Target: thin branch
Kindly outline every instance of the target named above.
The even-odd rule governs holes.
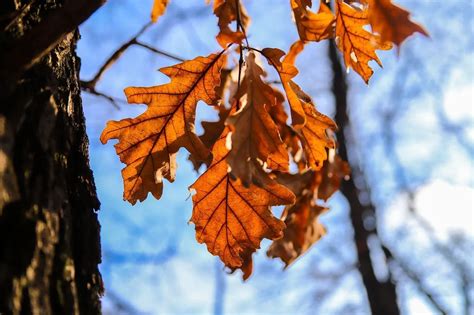
[[[409,277],[415,285],[420,293],[427,298],[434,308],[438,310],[442,315],[448,314],[448,312],[437,300],[427,287],[423,284],[423,280],[419,277],[415,271],[414,271],[398,257],[395,257],[393,253],[386,246],[382,245],[382,248],[387,258],[388,259],[398,265],[405,275]]]
[[[128,103],[124,100],[115,98],[104,93],[98,91],[93,87],[91,87],[87,86],[87,82],[81,81],[80,80],[81,88],[82,90],[93,95],[103,98],[110,102],[115,109],[120,109],[120,106],[118,105],[119,101],[121,103]]]
[[[152,22],[149,22],[142,27],[130,40],[123,44],[116,50],[112,54],[99,69],[92,79],[85,81],[81,81],[81,88],[85,91],[95,95],[104,97],[111,101],[112,101],[112,98],[104,94],[99,92],[95,89],[97,84],[104,74],[122,55],[128,48],[134,45],[144,48],[155,53],[172,59],[178,61],[184,61],[184,59],[173,54],[160,50],[142,42],[138,41],[138,39],[152,24]]]
[[[181,57],[175,55],[155,48],[147,44],[140,42],[137,39],[134,44],[147,49],[157,54],[162,55],[174,60],[182,62],[186,60],[185,59]]]
[[[109,69],[111,65],[113,65],[129,47],[137,43],[137,38],[143,34],[152,24],[152,22],[149,22],[142,27],[131,39],[119,47],[106,61],[99,69],[95,76],[91,80],[83,82],[83,87],[91,88],[95,88],[96,84],[101,78],[105,71]]]
[[[239,0],[235,0],[236,4],[237,13],[236,28],[238,32],[239,28],[242,32],[244,36],[244,39],[247,47],[249,44],[245,28],[242,23],[241,17],[240,2]]]
[[[142,314],[148,314],[144,312],[139,310],[134,306],[130,304],[127,300],[121,297],[116,293],[112,290],[108,289],[106,291],[105,297],[110,300],[114,307],[114,314],[123,314],[121,315],[127,314],[131,315]]]

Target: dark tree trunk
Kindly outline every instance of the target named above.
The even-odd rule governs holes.
[[[98,266],[101,259],[99,225],[96,212],[100,205],[96,195],[94,182],[88,159],[88,141],[85,131],[85,123],[80,95],[79,80],[80,61],[75,52],[79,32],[75,31],[64,36],[60,43],[13,82],[5,82],[5,76],[1,77],[0,87],[10,87],[0,90],[0,314],[99,314],[101,309],[100,300],[103,288]],[[38,0],[34,1],[2,0],[0,4],[0,56],[8,55],[16,42],[67,1],[57,0]]]
[[[369,237],[373,236],[377,237],[377,232],[375,224],[375,207],[370,201],[366,204],[362,204],[359,198],[361,192],[368,193],[368,190],[363,191],[355,185],[354,178],[356,175],[361,183],[360,187],[366,187],[364,177],[358,173],[360,168],[356,160],[352,159],[350,162],[353,173],[350,179],[341,184],[341,191],[347,200],[350,207],[350,217],[354,232],[354,239],[357,249],[358,269],[361,275],[366,291],[372,314],[377,315],[396,315],[400,313],[397,301],[397,295],[395,285],[390,277],[384,281],[377,279],[373,267],[368,244]],[[339,147],[339,155],[345,160],[349,161],[348,156],[348,136],[350,136],[350,120],[348,115],[347,90],[347,85],[343,68],[337,54],[335,43],[329,42],[329,56],[331,63],[334,76],[333,80],[332,89],[335,98],[336,114],[335,119],[339,129],[337,136]],[[370,224],[363,224],[366,219],[372,219]],[[383,247],[386,253],[389,251]]]

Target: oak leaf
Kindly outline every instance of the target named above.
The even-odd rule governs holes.
[[[392,3],[391,0],[369,0],[369,5],[368,18],[374,32],[380,33],[380,38],[382,42],[388,41],[400,46],[405,39],[416,32],[420,33],[426,36],[429,36],[425,29],[418,24],[410,20],[410,13],[406,10]]]
[[[329,159],[325,162],[323,167],[319,173],[317,193],[317,198],[326,201],[337,191],[339,190],[340,186],[342,180],[347,180],[351,173],[351,171],[348,163],[342,159],[339,155],[335,155],[334,150],[329,152]]]
[[[326,148],[334,148],[334,142],[328,136],[326,130],[330,129],[334,131],[338,128],[331,119],[317,111],[309,96],[292,80],[293,68],[297,71],[294,66],[295,58],[303,50],[303,43],[300,40],[292,45],[289,52],[281,62],[280,59],[285,53],[279,49],[267,48],[262,51],[265,56],[275,68],[279,72],[287,97],[292,113],[292,117],[304,117],[304,124],[293,125],[302,142],[307,162],[312,169],[317,170],[322,167],[322,163],[327,157]]]
[[[303,173],[293,174],[275,173],[277,182],[291,189],[297,198],[296,203],[285,207],[281,217],[284,221],[286,225],[283,238],[274,241],[267,252],[268,257],[279,258],[285,262],[285,268],[306,251],[325,234],[325,229],[320,223],[318,219],[320,214],[327,210],[326,208],[316,205],[315,201],[317,197],[318,185],[321,183],[322,177],[325,173],[321,170],[317,172],[310,170]]]
[[[229,151],[226,146],[229,130],[227,126],[212,150],[213,161],[205,173],[201,175],[198,179],[190,188],[196,192],[193,196],[193,213],[190,221],[195,224],[197,242],[206,244],[209,252],[220,257],[223,262],[231,269],[248,267],[244,262],[245,257],[258,248],[263,238],[275,239],[281,237],[285,226],[282,221],[273,216],[270,207],[276,205],[292,204],[296,198],[289,189],[269,179],[262,187],[251,185],[247,189],[239,179],[233,181],[228,170],[227,158]]]
[[[281,171],[288,171],[289,163],[288,154],[278,132],[278,128],[269,113],[270,108],[276,105],[278,96],[272,87],[262,81],[262,77],[264,73],[261,67],[256,64],[254,54],[250,53],[247,58],[245,74],[240,85],[240,89],[235,97],[238,101],[240,106],[239,110],[231,115],[227,120],[231,127],[232,132],[231,143],[232,148],[227,159],[230,166],[232,174],[241,179],[243,184],[247,186],[251,183],[261,184],[261,180],[259,174],[264,162],[269,169]]]
[[[255,251],[254,249],[250,250],[251,249],[245,250],[242,256],[243,262],[241,267],[235,268],[230,268],[231,272],[232,273],[234,273],[239,268],[242,272],[242,277],[244,281],[248,279],[252,273],[253,271],[253,260],[252,256]]]
[[[314,171],[310,170],[303,173],[294,174],[274,173],[275,178],[278,182],[286,187],[290,188],[297,197],[296,203],[285,207],[281,218],[285,223],[284,237],[274,241],[268,250],[267,255],[274,258],[280,258],[285,264],[285,268],[304,253],[327,232],[324,227],[319,221],[319,216],[328,210],[327,208],[320,206],[315,203],[315,199],[321,199],[327,201],[339,188],[341,181],[349,176],[350,170],[348,163],[344,161],[337,155],[332,148],[329,152],[329,159],[325,161],[322,169],[318,171]]]
[[[302,51],[304,44],[300,41],[293,44],[288,55],[281,61],[280,59],[286,54],[282,50],[275,48],[266,48],[262,50],[262,53],[268,61],[268,63],[274,67],[278,73],[290,107],[292,122],[292,126],[296,128],[301,128],[306,122],[306,116],[302,104],[292,88],[293,78],[298,74],[298,70],[294,65],[294,60],[297,54]]]
[[[237,27],[244,29],[248,26],[250,19],[247,14],[245,9],[242,4],[238,1],[232,0],[214,0],[214,4],[213,7],[214,13],[218,18],[218,25],[220,30],[216,38],[217,42],[225,49],[229,43],[240,43],[244,39],[246,35],[242,30],[238,30],[234,31],[230,29],[230,24],[235,21],[238,21],[242,24]]]
[[[163,15],[169,2],[169,0],[154,0],[154,1],[151,14],[151,19],[153,23],[157,22],[158,18]]]
[[[285,222],[286,226],[283,238],[273,241],[267,252],[268,257],[279,258],[285,263],[285,269],[295,260],[303,254],[327,232],[324,227],[318,220],[319,216],[328,209],[315,204],[311,197],[307,195],[299,199],[296,204],[286,207],[281,218]]]
[[[293,11],[298,32],[301,40],[304,41],[319,41],[334,37],[334,32],[333,28],[335,19],[334,15],[328,6],[321,1],[318,13],[314,13],[307,9],[307,6],[311,6],[311,2],[303,2],[300,0],[291,0],[291,6]]]
[[[300,99],[304,109],[306,117],[306,123],[303,128],[295,130],[297,133],[301,140],[305,157],[309,167],[314,170],[319,170],[323,166],[323,162],[327,159],[327,154],[326,149],[335,148],[335,141],[329,137],[328,132],[335,132],[337,128],[336,124],[328,117],[317,111],[309,96],[306,94],[295,84],[293,89]]]
[[[285,99],[283,95],[280,91],[276,90],[274,91],[277,96],[277,100],[276,104],[269,109],[270,115],[277,126],[279,131],[280,136],[282,140],[285,145],[288,152],[293,161],[297,165],[299,170],[304,170],[306,167],[306,161],[303,154],[301,142],[295,130],[287,125],[288,116],[285,110],[284,105]]]
[[[368,17],[368,11],[366,8],[362,9],[355,8],[341,0],[336,0],[336,44],[343,54],[344,61],[347,68],[353,68],[363,79],[367,84],[373,73],[372,68],[368,65],[369,61],[374,60],[381,66],[383,66],[375,51],[376,49],[383,50],[389,50],[392,46],[390,43],[382,41],[379,35],[371,33],[363,28],[369,24]]]
[[[176,166],[175,159],[175,154],[181,147],[185,147],[196,159],[205,160],[210,152],[194,132],[195,113],[197,102],[201,100],[210,105],[216,105],[217,97],[214,88],[219,85],[220,77],[219,73],[224,65],[226,59],[223,51],[219,54],[212,54],[206,57],[200,57],[172,66],[159,70],[171,78],[171,82],[163,85],[151,87],[131,87],[124,89],[129,103],[147,104],[148,108],[144,113],[135,118],[129,118],[118,121],[109,121],[100,138],[101,142],[105,144],[110,139],[120,140],[115,146],[116,152],[120,159],[126,166],[122,171],[124,182],[124,199],[133,204],[138,200],[143,201],[150,191],[157,200],[161,197],[163,186],[163,177],[173,181]]]

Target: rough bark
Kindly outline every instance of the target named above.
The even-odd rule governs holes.
[[[78,32],[74,31],[64,36],[60,43],[13,82],[0,82],[0,86],[14,86],[11,91],[2,90],[2,103],[0,107],[0,314],[100,314],[100,297],[103,291],[102,281],[98,268],[101,259],[100,248],[100,229],[96,212],[100,205],[95,192],[95,186],[88,159],[88,145],[79,87],[79,75],[80,61],[75,52]],[[50,13],[64,5],[62,0],[39,0],[35,1],[3,0],[0,5],[0,55],[5,55],[19,39],[41,23]],[[26,14],[18,14],[28,5]]]
[[[361,275],[366,291],[372,314],[396,315],[400,313],[397,301],[397,295],[395,285],[390,277],[384,281],[376,278],[368,244],[369,237],[378,235],[375,224],[370,224],[373,226],[364,225],[364,220],[371,218],[375,223],[375,207],[371,202],[364,204],[360,201],[359,196],[362,192],[369,193],[367,189],[362,190],[355,185],[354,179],[355,175],[359,177],[360,187],[367,187],[363,176],[357,172],[360,168],[355,159],[349,160],[348,151],[350,131],[350,118],[348,114],[348,106],[347,95],[348,89],[343,68],[337,54],[337,50],[335,45],[332,41],[329,45],[329,57],[334,75],[333,79],[332,90],[335,98],[336,112],[335,119],[339,129],[337,135],[340,157],[350,162],[353,174],[349,180],[342,183],[340,190],[345,197],[349,204],[350,210],[350,218],[354,232],[354,239],[357,249],[358,269]]]

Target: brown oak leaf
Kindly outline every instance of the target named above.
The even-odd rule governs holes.
[[[296,204],[286,207],[281,218],[285,222],[286,226],[283,238],[273,241],[267,252],[268,257],[279,258],[285,263],[285,268],[303,254],[327,232],[324,227],[318,220],[321,214],[329,209],[316,205],[309,194],[303,197],[299,199]]]
[[[378,33],[382,42],[389,41],[387,42],[392,42],[399,47],[405,39],[416,32],[420,33],[426,36],[429,36],[426,30],[420,25],[410,20],[410,13],[406,10],[392,3],[391,0],[369,0],[368,18],[374,32]]]
[[[243,5],[242,5],[240,1],[230,0],[214,0],[214,4],[213,7],[214,13],[218,18],[218,25],[220,30],[216,38],[217,42],[225,49],[229,43],[240,43],[245,38],[245,34],[241,30],[235,31],[231,30],[230,25],[231,23],[240,19],[241,26],[245,29],[249,25],[250,20]]]
[[[303,2],[300,0],[291,0],[291,6],[293,11],[298,32],[301,40],[304,41],[319,41],[334,37],[334,30],[333,28],[335,19],[334,15],[328,6],[321,1],[318,13],[315,13],[307,9],[307,6],[311,6],[311,3]]]
[[[268,61],[268,63],[274,67],[278,73],[290,107],[292,122],[292,126],[295,128],[301,128],[306,122],[306,116],[302,104],[292,88],[293,81],[292,80],[298,73],[297,69],[294,65],[294,61],[297,54],[302,51],[304,44],[300,41],[293,44],[287,57],[280,61],[280,59],[286,54],[282,50],[275,48],[266,48],[261,51]]]
[[[263,238],[275,239],[281,237],[285,226],[282,221],[273,216],[270,207],[276,205],[292,204],[296,198],[289,189],[269,179],[262,188],[251,184],[247,189],[239,180],[233,180],[228,171],[227,157],[229,152],[226,146],[229,129],[227,126],[212,150],[213,161],[205,173],[201,175],[198,179],[190,188],[196,192],[193,196],[193,213],[190,221],[195,224],[196,232],[196,238],[199,243],[205,243],[210,253],[219,256],[226,266],[232,269],[249,267],[243,262],[250,252],[260,247],[260,243]]]
[[[354,7],[341,0],[336,0],[336,44],[343,54],[345,64],[347,68],[353,68],[363,79],[367,84],[373,73],[372,68],[368,65],[369,61],[374,60],[382,67],[381,61],[376,54],[375,50],[389,50],[392,46],[390,43],[382,41],[379,35],[373,34],[363,28],[369,24],[368,17],[368,9],[359,9]]]
[[[297,133],[301,140],[306,161],[308,162],[308,166],[314,170],[319,170],[323,166],[323,162],[327,159],[327,154],[326,149],[335,148],[335,141],[328,136],[327,130],[334,132],[337,130],[336,124],[328,117],[317,111],[309,96],[306,94],[295,84],[293,87],[295,93],[300,99],[304,109],[306,117],[306,123],[303,128],[295,130]]]
[[[325,234],[325,230],[318,220],[320,214],[327,210],[326,208],[319,206],[315,204],[318,186],[322,180],[323,170],[317,172],[310,170],[303,173],[293,174],[275,173],[275,180],[286,187],[290,188],[297,198],[296,203],[285,207],[281,218],[285,223],[284,237],[274,241],[266,253],[270,257],[282,259],[285,263],[285,268],[306,251]]]
[[[262,51],[265,56],[269,61],[278,71],[283,84],[292,113],[292,117],[304,117],[305,124],[296,125],[295,129],[302,142],[307,162],[312,169],[317,170],[322,167],[322,163],[327,157],[326,148],[334,148],[334,142],[327,135],[326,130],[330,129],[334,131],[338,128],[331,119],[317,111],[309,96],[301,90],[301,89],[291,78],[292,68],[296,69],[293,64],[298,53],[303,49],[301,42],[296,42],[291,48],[289,53],[280,61],[281,57],[285,54],[281,50],[272,48],[267,48]]]
[[[168,4],[169,4],[169,0],[154,0],[151,15],[151,19],[153,23],[157,22],[158,18],[163,15],[165,11]]]
[[[176,166],[175,159],[175,154],[181,147],[185,147],[196,159],[205,160],[210,152],[194,132],[195,113],[197,102],[201,100],[210,105],[216,105],[217,99],[215,88],[219,86],[220,72],[225,63],[226,58],[223,51],[219,54],[212,54],[206,57],[200,57],[172,66],[159,70],[171,78],[171,82],[166,84],[152,87],[131,87],[124,89],[129,103],[147,104],[148,108],[144,113],[135,118],[129,118],[118,121],[109,121],[100,138],[101,142],[105,144],[110,139],[120,140],[115,146],[116,152],[120,159],[126,166],[122,171],[122,176],[124,180],[124,199],[133,204],[138,200],[143,201],[150,191],[157,200],[161,197],[163,186],[163,177],[173,181]]]
[[[342,180],[348,179],[351,173],[351,171],[348,163],[339,156],[338,155],[334,155],[334,151],[332,151],[328,160],[325,162],[323,167],[319,173],[317,193],[317,198],[326,201],[337,191],[338,191]]]
[[[303,155],[301,142],[296,131],[294,129],[287,125],[288,116],[285,110],[284,105],[285,99],[282,93],[277,90],[273,90],[277,96],[277,100],[276,104],[269,109],[270,115],[277,126],[282,140],[285,145],[288,152],[293,161],[297,164],[299,170],[304,170],[306,167],[306,162]]]
[[[247,186],[251,183],[255,183],[260,184],[262,180],[259,175],[264,162],[269,169],[281,171],[287,171],[289,166],[289,161],[288,154],[278,132],[278,128],[270,115],[269,111],[271,107],[276,105],[278,96],[272,87],[262,81],[262,77],[264,73],[261,67],[256,64],[255,60],[255,56],[252,52],[247,56],[245,74],[236,97],[239,101],[240,107],[238,111],[229,116],[227,121],[231,126],[232,133],[231,140],[231,150],[227,159],[230,166],[232,174],[241,179],[243,184]]]
[[[251,275],[253,271],[253,260],[252,256],[255,251],[254,249],[250,250],[251,249],[247,249],[242,255],[243,262],[241,267],[237,268],[229,268],[231,269],[231,273],[234,273],[237,269],[241,269],[242,273],[242,276],[244,281],[248,279]]]

